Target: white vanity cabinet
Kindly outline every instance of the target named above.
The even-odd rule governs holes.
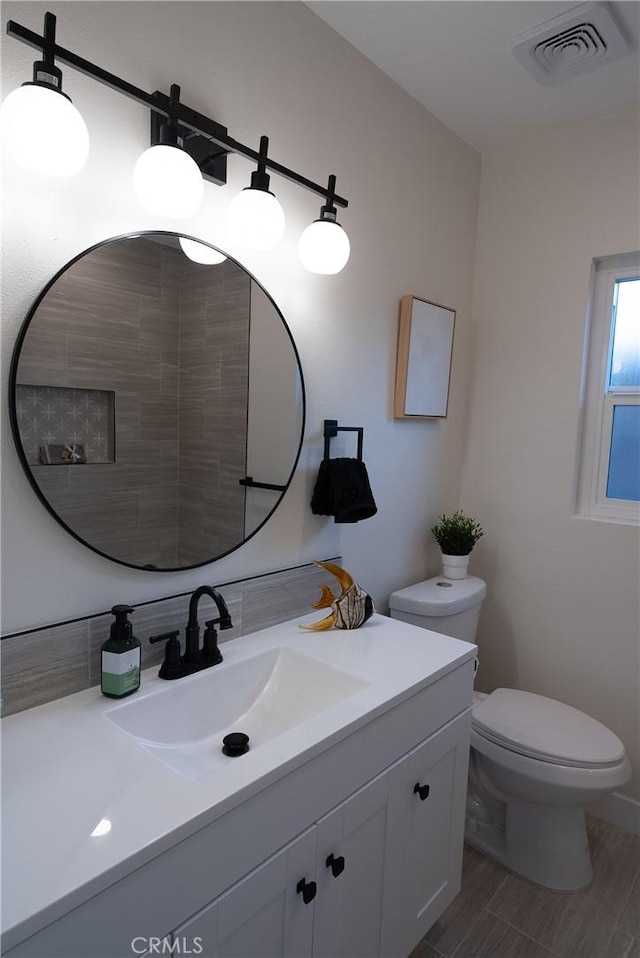
[[[331,811],[310,828],[172,933],[174,952],[192,950],[206,958],[306,958],[374,958],[378,956],[406,957],[459,890],[470,720],[466,711]]]
[[[297,888],[306,870],[313,866],[315,841],[315,829],[309,829],[241,880],[228,891],[178,928],[172,935],[173,954],[199,954],[204,958],[217,958],[221,956],[245,956],[249,958],[275,958],[286,955],[302,957],[312,953],[313,917],[312,901],[306,906]],[[311,885],[306,894],[314,891]]]
[[[390,808],[396,839],[391,845],[388,872],[394,877],[391,889],[393,900],[389,905],[392,918],[383,929],[381,955],[407,955],[442,913],[458,892],[460,887],[469,750],[470,712],[466,712],[408,754],[391,772],[392,779]]]
[[[154,757],[144,754],[99,712],[102,703],[87,693],[15,723],[15,733],[3,739],[3,761],[8,741],[18,770],[24,754],[29,756],[22,780],[8,789],[15,840],[5,861],[4,892],[12,869],[21,882],[5,911],[2,954],[7,958],[135,958],[146,954],[201,955],[205,958],[405,958],[458,892],[460,882],[475,646],[376,616],[373,627],[327,645],[326,636],[300,636],[296,626],[273,628],[244,641],[262,651],[267,641],[300,645],[363,678],[364,691],[316,722],[310,722],[219,766],[219,772],[193,781],[175,774]],[[91,776],[83,778],[84,805],[68,808],[68,787],[61,777],[55,794],[28,787],[74,722],[88,743],[101,742]],[[89,835],[106,816],[113,828],[104,840]],[[84,753],[78,747],[68,768],[81,770]],[[21,820],[39,836],[31,842]],[[57,894],[53,881],[68,882]],[[152,818],[162,815],[162,829]]]
[[[318,893],[315,910],[313,954],[325,958],[373,958],[378,955],[405,958],[457,894],[460,880],[469,744],[469,713],[464,713],[416,748],[318,823],[316,866]],[[329,855],[344,857],[344,870],[336,879],[326,861]]]
[[[381,931],[385,921],[389,882],[385,881],[389,847],[393,839],[390,817],[390,774],[386,771],[318,822],[315,870],[318,884],[318,893],[315,903],[313,953],[328,958],[339,955],[360,958],[378,955],[380,951]]]
[[[379,953],[385,889],[385,877],[389,830],[389,774],[383,773],[330,813],[175,931],[172,936],[175,950],[188,947],[201,949],[202,958],[263,958],[281,956],[297,958],[314,955],[372,958]]]

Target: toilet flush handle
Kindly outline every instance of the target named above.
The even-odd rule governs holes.
[[[418,794],[421,801],[424,801],[428,797],[430,789],[429,785],[420,785],[420,783],[416,783],[414,787],[413,792]]]

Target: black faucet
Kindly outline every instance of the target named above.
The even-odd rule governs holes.
[[[165,658],[159,672],[160,677],[166,679],[176,679],[210,667],[221,662],[223,657],[218,647],[216,625],[223,630],[232,628],[232,621],[224,599],[216,589],[205,585],[195,590],[190,599],[188,621],[185,633],[185,653],[181,656],[178,638],[179,630],[150,637],[151,644],[166,639]],[[205,594],[215,601],[219,614],[217,618],[206,621],[202,649],[200,645],[200,629],[197,617],[199,601]]]
[[[190,599],[189,606],[189,615],[186,630],[186,646],[184,658],[186,662],[194,662],[199,660],[201,653],[199,642],[200,630],[197,617],[199,601],[205,595],[209,596],[216,604],[219,614],[218,618],[207,621],[202,654],[215,657],[217,662],[222,661],[222,656],[217,647],[215,625],[219,624],[221,630],[232,628],[231,618],[225,602],[221,595],[215,588],[204,585],[195,590]]]

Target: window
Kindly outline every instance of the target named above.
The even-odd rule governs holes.
[[[640,254],[596,260],[594,286],[588,326],[587,361],[583,416],[583,442],[578,506],[580,514],[623,522],[640,522]]]

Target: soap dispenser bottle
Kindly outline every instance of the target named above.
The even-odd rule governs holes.
[[[104,642],[101,649],[101,690],[104,695],[115,698],[121,698],[134,692],[140,687],[141,642],[132,635],[132,626],[127,616],[135,610],[127,605],[115,605],[111,610],[115,617],[115,621],[111,626],[109,639]]]

